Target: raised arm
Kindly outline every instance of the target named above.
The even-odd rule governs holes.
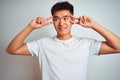
[[[99,33],[102,37],[105,37],[103,38],[107,41],[103,41],[101,47],[99,54],[107,54],[116,53],[120,53],[120,38],[116,35],[102,26],[96,22],[91,18],[87,16],[82,16],[78,18],[76,18],[74,16],[74,20],[76,19],[76,21],[75,21],[71,21],[76,24],[79,24],[84,27],[93,29],[94,30]]]
[[[6,49],[7,52],[11,54],[20,55],[30,55],[30,53],[27,47],[25,42],[24,41],[29,34],[35,29],[40,28],[44,26],[52,23],[53,22],[49,22],[47,21],[53,17],[46,18],[46,19],[39,17],[34,19],[28,24],[28,26],[23,29],[11,42]]]

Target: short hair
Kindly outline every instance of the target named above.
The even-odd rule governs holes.
[[[66,1],[62,2],[58,2],[52,6],[51,10],[51,14],[54,15],[54,13],[60,10],[69,10],[71,14],[74,14],[74,9],[73,5]]]

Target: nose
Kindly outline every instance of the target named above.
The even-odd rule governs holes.
[[[60,19],[59,25],[63,25],[64,24],[64,20],[62,19]]]

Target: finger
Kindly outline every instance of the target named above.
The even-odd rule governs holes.
[[[53,23],[52,18],[53,20],[53,16],[51,16],[45,19],[46,24],[45,22],[45,24],[48,25]]]
[[[80,16],[80,23],[83,24],[84,24],[85,20],[84,21],[84,16]]]
[[[79,18],[72,15],[71,16],[71,21],[70,22],[74,24],[78,24],[80,19]]]
[[[75,24],[75,21],[70,21],[70,23]]]
[[[87,21],[87,16],[82,16],[82,23],[88,22]]]
[[[83,26],[85,24],[85,20],[86,21],[84,16],[80,16],[80,23],[79,24]]]
[[[52,21],[50,22],[46,22],[46,25],[49,25],[53,23]]]
[[[45,21],[48,21],[53,19],[53,16],[51,16],[47,18],[46,17]]]
[[[83,19],[85,23],[86,21],[86,16],[83,16]]]
[[[70,23],[74,24],[78,24],[80,22],[76,21],[70,21]]]
[[[72,20],[78,20],[79,18],[72,15],[71,16]]]
[[[37,17],[36,22],[40,24],[43,22],[43,18],[41,17]]]

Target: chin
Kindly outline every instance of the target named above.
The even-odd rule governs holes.
[[[68,35],[68,33],[62,32],[63,33],[58,33],[58,35],[63,36]]]

